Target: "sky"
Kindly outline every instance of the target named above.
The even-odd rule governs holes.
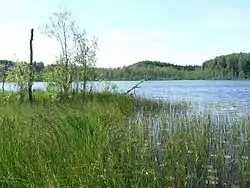
[[[97,36],[99,43],[99,49],[97,55],[97,67],[120,67],[144,60],[154,60],[182,65],[200,65],[206,60],[214,58],[216,56],[237,52],[250,52],[250,26],[249,22],[250,14],[250,0],[153,0],[60,0],[0,0],[0,59],[17,60],[29,61],[29,47],[30,29],[34,27],[34,60],[38,61],[42,61],[46,64],[54,62],[58,53],[58,47],[56,42],[42,34],[42,26],[47,23],[52,13],[62,10],[67,10],[71,12],[73,17],[78,25],[86,30],[88,37]]]

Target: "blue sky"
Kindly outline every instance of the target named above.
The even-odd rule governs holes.
[[[96,36],[99,38],[99,48],[97,66],[108,67],[116,67],[131,64],[143,60],[156,60],[178,64],[200,64],[206,60],[222,54],[226,54],[236,52],[250,52],[250,26],[249,22],[250,14],[250,0],[188,0],[115,0],[22,0],[0,0],[0,21],[1,25],[0,34],[0,59],[15,59],[28,60],[29,56],[29,34],[32,26],[35,30],[35,39],[34,44],[35,60],[42,61],[49,63],[53,62],[58,51],[55,43],[48,38],[40,34],[40,26],[48,21],[48,17],[54,12],[63,8],[71,11],[78,24],[86,29],[89,37]]]

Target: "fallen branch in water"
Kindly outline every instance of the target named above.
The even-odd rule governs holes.
[[[146,80],[143,80],[141,81],[134,86],[126,92],[123,94],[127,94],[130,93],[133,89],[135,94],[135,89],[140,87],[137,87]]]

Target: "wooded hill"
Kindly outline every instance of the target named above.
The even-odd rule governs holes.
[[[134,64],[120,68],[98,68],[92,69],[92,78],[106,80],[139,80],[143,79],[152,80],[176,80],[185,79],[189,80],[200,79],[250,79],[250,53],[233,53],[233,54],[218,56],[213,59],[205,61],[202,66],[182,65],[175,65],[170,63],[166,63],[157,61],[144,61],[138,62]],[[35,72],[37,75],[36,80],[42,81],[45,71],[53,71],[53,65],[49,65],[45,66],[43,62],[35,62]],[[0,60],[0,70],[3,74],[3,70],[11,68],[15,63],[11,61]]]
[[[188,80],[197,79],[246,79],[250,78],[250,53],[233,53],[233,54],[218,56],[213,59],[205,61],[202,66],[198,66],[186,65],[187,66],[177,65],[156,61],[145,61],[139,62],[129,66],[121,68],[98,69],[99,73],[103,75],[103,78],[110,80],[138,80],[142,79],[157,80],[164,80],[175,79],[173,80],[188,79]]]

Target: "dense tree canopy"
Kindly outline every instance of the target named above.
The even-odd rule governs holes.
[[[177,65],[155,61],[145,61],[139,62],[129,66],[121,68],[107,69],[98,69],[98,75],[102,75],[103,79],[114,80],[136,80],[143,79],[158,80],[181,79],[186,79],[190,80],[195,79],[250,79],[250,53],[234,53],[227,55],[219,56],[213,59],[206,61],[200,66],[193,66],[189,65],[185,66]]]
[[[98,75],[101,75],[103,79],[114,80],[138,80],[142,79],[155,80],[178,79],[198,79],[199,76],[196,74],[200,74],[199,69],[200,71],[200,66],[184,66],[176,65],[168,63],[164,63],[156,61],[142,61],[126,67],[120,68],[109,69],[101,68],[98,69]]]
[[[250,76],[250,53],[235,53],[224,56],[219,56],[211,60],[209,60],[203,63],[202,68],[204,70],[209,70],[215,78],[221,79],[223,78],[227,79],[244,78],[249,78]]]
[[[186,79],[190,80],[199,79],[250,79],[250,53],[234,53],[227,55],[219,56],[213,59],[205,61],[201,66],[194,66],[188,65],[184,66],[180,65],[176,65],[169,63],[165,63],[157,61],[142,61],[129,66],[125,66],[121,68],[93,68],[90,75],[87,77],[95,80],[99,79],[106,80],[139,80],[143,79],[154,80],[175,80]],[[46,71],[52,71],[56,65],[47,65],[45,66],[43,62],[36,62],[35,65],[36,81],[43,81],[43,76]],[[8,69],[14,65],[15,63],[11,61],[4,60],[0,60],[0,70],[2,74],[5,67]]]

